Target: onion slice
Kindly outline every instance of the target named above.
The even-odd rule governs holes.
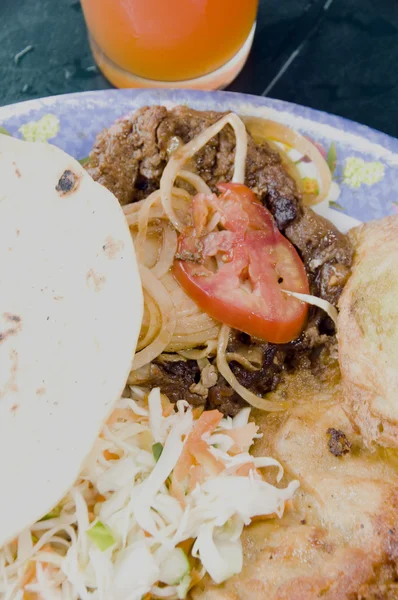
[[[282,411],[287,409],[289,406],[289,402],[281,402],[269,401],[254,394],[239,383],[229,366],[226,357],[226,351],[229,338],[230,329],[227,325],[222,325],[220,332],[218,343],[217,358],[217,366],[220,373],[237,393],[252,406],[258,409],[270,412]]]
[[[158,200],[160,195],[158,190],[150,195],[145,201],[138,214],[138,232],[137,236],[135,240],[135,248],[138,260],[142,263],[146,236],[147,236],[148,225],[150,218],[150,212],[153,205]]]
[[[160,253],[157,263],[151,269],[152,273],[160,280],[171,268],[173,264],[175,254],[177,250],[177,233],[168,223],[164,223],[162,230],[162,237]]]
[[[158,279],[153,274],[149,269],[141,265],[140,268],[140,274],[143,288],[152,298],[156,304],[160,312],[162,324],[158,335],[151,344],[136,354],[134,358],[132,369],[135,370],[147,364],[161,354],[169,344],[173,336],[176,324],[175,307],[166,289]]]
[[[313,205],[318,204],[327,198],[332,181],[331,173],[328,165],[324,158],[316,146],[308,139],[299,133],[282,124],[272,120],[252,118],[247,118],[245,122],[249,130],[252,129],[257,131],[261,131],[261,136],[268,140],[273,141],[280,142],[287,145],[296,150],[304,155],[309,157],[316,167],[318,171],[320,179],[320,191],[311,204]]]
[[[337,330],[337,325],[338,313],[337,309],[329,302],[323,299],[313,295],[293,292],[287,290],[281,289],[281,291],[287,294],[296,298],[301,301],[318,307],[328,314],[328,315],[333,321]]]
[[[181,170],[176,177],[182,179],[192,185],[196,190],[198,192],[206,194],[211,194],[211,190],[202,178],[197,174],[193,172],[186,170]]]
[[[205,358],[207,358],[216,354],[217,346],[217,340],[208,340],[205,344],[205,348],[197,348],[189,350],[182,350],[177,353],[187,359],[199,360]]]
[[[176,214],[172,204],[172,189],[174,182],[185,163],[208,142],[223,129],[225,125],[230,124],[234,130],[236,137],[235,162],[233,178],[233,182],[240,183],[244,183],[245,175],[245,168],[247,149],[247,133],[245,125],[237,115],[229,113],[204,131],[188,143],[175,151],[165,168],[163,172],[160,184],[161,199],[164,210],[172,224],[178,231],[182,231],[185,227]]]
[[[161,317],[157,306],[149,294],[144,291],[144,298],[145,306],[144,319],[141,328],[140,337],[137,346],[137,352],[148,346],[155,337],[161,325]]]
[[[167,352],[177,352],[183,350],[185,350],[199,346],[201,346],[208,341],[217,339],[219,332],[219,326],[214,326],[214,327],[193,333],[184,335],[173,335],[171,342],[167,346]]]

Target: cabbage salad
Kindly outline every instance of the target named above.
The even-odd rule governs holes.
[[[278,483],[284,474],[281,465],[273,458],[250,456],[249,449],[258,434],[258,428],[249,420],[250,408],[245,408],[233,418],[224,418],[218,410],[206,411],[192,408],[183,400],[173,406],[157,387],[148,394],[138,387],[131,387],[132,397],[120,399],[97,441],[76,484],[58,506],[0,551],[0,599],[5,600],[135,600],[155,598],[184,599],[191,588],[207,573],[218,584],[242,570],[243,559],[241,532],[253,517],[282,515],[299,484],[294,480],[285,488],[278,488],[263,480],[261,469],[271,467],[278,468]]]

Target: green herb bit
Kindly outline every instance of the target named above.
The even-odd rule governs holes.
[[[87,531],[87,535],[96,546],[102,551],[106,550],[113,545],[116,541],[112,532],[110,528],[102,523],[101,521],[97,521],[97,523]]]
[[[50,519],[57,518],[60,516],[61,512],[61,506],[58,506],[44,516],[40,521],[45,521]]]
[[[163,451],[163,445],[159,442],[158,442],[152,445],[152,452],[156,462],[158,461]]]
[[[336,168],[337,158],[336,144],[333,142],[330,147],[327,156],[327,163],[328,165],[332,175],[333,175]]]

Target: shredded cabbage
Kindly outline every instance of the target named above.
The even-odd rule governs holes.
[[[247,449],[259,435],[255,426],[249,422],[250,408],[245,408],[234,418],[223,418],[215,411],[198,416],[186,402],[180,400],[175,408],[154,388],[146,399],[139,388],[132,388],[133,399],[121,398],[96,443],[77,482],[63,501],[42,519],[20,534],[17,539],[0,550],[0,599],[23,600],[25,592],[38,600],[139,600],[147,594],[154,598],[184,599],[190,589],[193,571],[196,581],[207,572],[218,584],[242,570],[243,555],[240,537],[244,526],[257,516],[282,516],[287,501],[291,499],[299,484],[294,480],[284,488],[275,487],[264,480],[258,469],[277,467],[279,482],[283,473],[281,465],[272,458],[251,456]],[[190,553],[178,545],[194,539]],[[236,450],[236,439],[244,439],[244,449],[240,452]],[[206,425],[211,418],[216,425],[206,430]]]

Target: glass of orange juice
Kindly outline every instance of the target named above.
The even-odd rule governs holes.
[[[235,78],[245,63],[252,44],[258,0],[81,0],[89,32],[90,42],[95,59],[103,74],[117,87],[177,87],[207,89],[211,90],[225,87]]]

